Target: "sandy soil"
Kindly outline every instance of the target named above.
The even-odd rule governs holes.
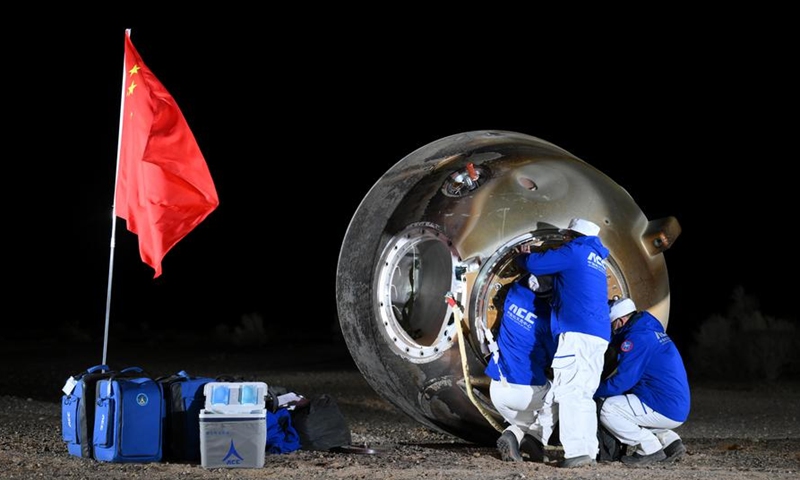
[[[232,374],[290,388],[308,397],[326,392],[336,398],[351,427],[353,444],[372,447],[377,454],[300,451],[279,455],[267,455],[264,469],[206,469],[197,464],[181,463],[114,464],[69,456],[61,439],[60,412],[60,389],[67,377],[96,363],[99,354],[67,352],[63,346],[45,343],[38,345],[11,344],[4,351],[5,361],[0,362],[0,453],[0,478],[70,478],[93,479],[135,478],[162,479],[188,478],[211,479],[248,478],[304,479],[308,478],[393,479],[447,478],[472,479],[573,478],[620,478],[677,479],[681,478],[772,479],[795,479],[800,477],[800,381],[757,385],[694,384],[691,418],[678,430],[689,452],[679,462],[637,469],[617,463],[567,470],[540,463],[513,464],[501,461],[495,449],[468,443],[418,425],[372,391],[340,344],[314,346],[311,350],[265,349],[255,352],[201,352],[150,347],[114,352],[112,365],[139,365],[154,374],[169,374],[184,368],[197,375]]]

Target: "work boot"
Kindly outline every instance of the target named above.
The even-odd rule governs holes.
[[[527,455],[530,461],[540,462],[544,462],[544,448],[541,442],[534,437],[528,434],[525,434],[519,446],[521,452]]]
[[[625,465],[637,467],[652,464],[666,459],[667,457],[663,449],[648,455],[642,455],[636,452],[634,454],[622,457],[621,460]]]
[[[587,455],[582,455],[582,456],[567,458],[558,464],[558,467],[563,468],[574,468],[588,466],[592,466],[596,465],[596,460]]]
[[[497,441],[497,448],[503,461],[522,462],[523,458],[520,453],[519,449],[519,445],[515,435],[509,430],[503,432],[503,433]]]
[[[679,439],[674,441],[667,446],[663,450],[666,457],[662,461],[666,462],[670,462],[675,461],[682,457],[687,450],[681,439]]]

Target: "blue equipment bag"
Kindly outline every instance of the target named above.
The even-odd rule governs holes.
[[[165,415],[164,398],[161,384],[137,367],[132,367],[97,383],[94,427],[93,432],[93,450],[95,459],[102,461],[124,463],[139,462],[139,463],[160,461],[162,457],[162,423]]]
[[[199,462],[201,457],[200,446],[200,436],[199,414],[205,403],[204,390],[204,385],[215,380],[214,378],[192,376],[183,370],[175,374],[156,379],[162,386],[165,402],[166,412],[163,427],[163,456],[165,460],[181,460]]]
[[[97,365],[70,377],[63,389],[64,393],[62,397],[62,438],[66,445],[70,455],[87,458],[93,458],[92,438],[95,414],[95,397],[96,385],[99,380],[110,377],[114,372],[106,365]]]

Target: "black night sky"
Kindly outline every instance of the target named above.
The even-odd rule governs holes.
[[[101,340],[106,306],[125,27],[144,61],[175,98],[202,149],[220,197],[220,207],[166,255],[160,279],[139,258],[136,237],[117,219],[110,320],[115,325],[206,329],[239,322],[243,314],[259,312],[268,323],[326,332],[336,320],[335,278],[339,249],[349,222],[364,195],[388,168],[416,149],[442,137],[471,130],[511,130],[541,138],[567,150],[607,174],[629,192],[650,220],[674,215],[683,232],[666,256],[672,293],[671,332],[678,342],[688,342],[693,328],[709,315],[724,312],[737,285],[759,299],[763,313],[796,320],[797,259],[791,242],[798,223],[795,195],[796,86],[793,63],[780,53],[785,40],[779,33],[760,34],[758,40],[736,28],[710,35],[700,23],[657,29],[645,26],[562,41],[571,33],[553,27],[550,35],[532,26],[500,25],[489,15],[491,26],[421,23],[388,28],[385,23],[308,21],[283,25],[279,19],[212,27],[166,22],[111,21],[88,26],[35,27],[5,59],[7,110],[7,146],[5,264],[6,329],[19,334],[56,335],[60,325],[73,324]]]

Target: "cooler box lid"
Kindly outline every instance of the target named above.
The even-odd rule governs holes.
[[[232,414],[242,414],[257,413],[265,408],[265,398],[267,394],[267,384],[263,382],[209,382],[204,385],[205,409],[207,413]]]

